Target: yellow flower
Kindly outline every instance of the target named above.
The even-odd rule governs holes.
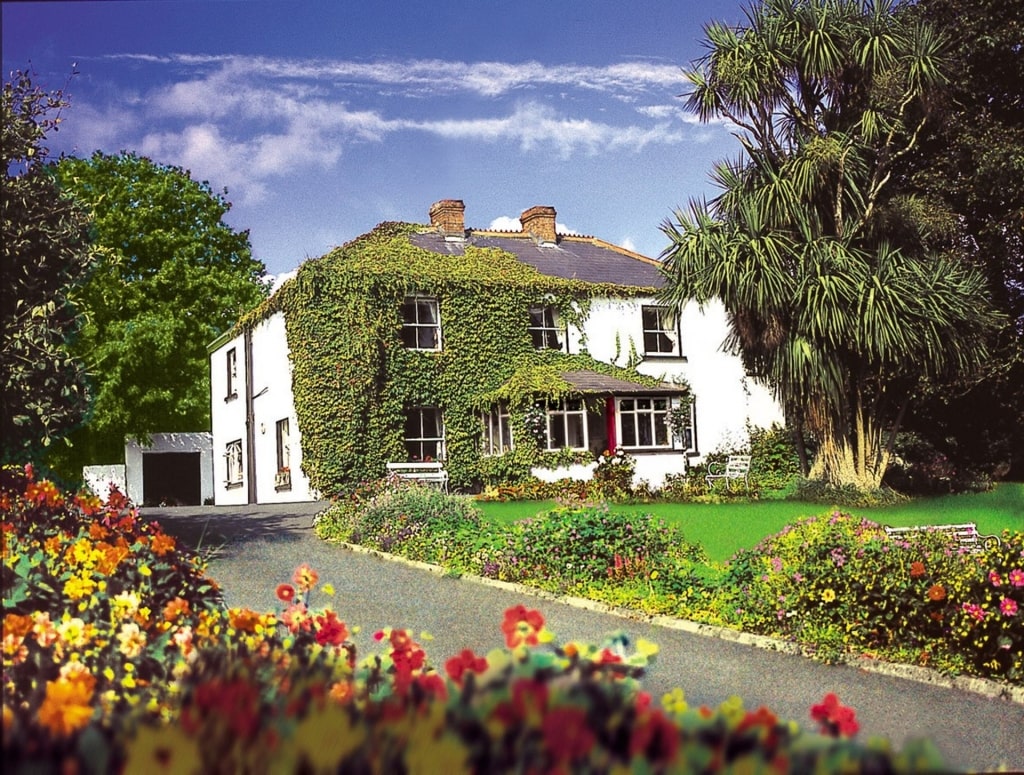
[[[139,726],[134,736],[125,747],[126,759],[125,772],[182,773],[196,773],[204,770],[201,754],[196,740],[188,736],[178,725],[168,725],[156,727],[146,725]]]
[[[833,589],[829,588],[824,590],[821,594],[822,600],[827,603],[833,602],[836,598],[836,594]]]
[[[138,571],[142,576],[148,577],[152,575],[152,570],[146,565],[142,565],[138,567]]]
[[[676,687],[671,692],[665,694],[662,699],[662,704],[666,711],[670,713],[683,713],[688,709],[688,705],[685,699],[685,695],[683,689]]]
[[[88,574],[84,573],[80,575],[73,576],[65,582],[63,589],[64,594],[71,600],[79,600],[91,596],[96,588],[96,583]]]

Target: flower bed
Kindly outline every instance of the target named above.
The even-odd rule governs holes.
[[[814,657],[831,663],[863,654],[1024,685],[1024,534],[1005,532],[1000,545],[981,553],[966,552],[942,535],[925,533],[906,540],[888,539],[880,525],[839,511],[802,520],[721,565],[709,562],[702,548],[649,516],[613,514],[604,506],[573,500],[535,517],[504,526],[489,525],[460,497],[437,495],[429,513],[448,515],[438,522],[420,508],[417,490],[381,484],[390,513],[380,511],[381,496],[354,497],[317,517],[317,532],[321,537],[349,541],[443,566],[448,570],[521,583],[617,605],[793,640]],[[403,540],[390,540],[397,526],[416,523],[416,532]]]
[[[689,707],[679,688],[656,702],[641,690],[640,679],[658,649],[642,641],[631,651],[619,635],[600,645],[556,641],[540,612],[519,605],[509,609],[497,630],[504,634],[504,646],[481,656],[465,649],[436,668],[410,632],[395,627],[375,633],[366,655],[358,652],[352,629],[328,607],[312,607],[313,593],[334,594],[307,565],[277,587],[280,610],[264,613],[224,607],[216,585],[205,576],[202,558],[179,547],[156,526],[145,524],[116,493],[105,508],[92,498],[66,497],[48,482],[36,482],[31,473],[4,469],[0,486],[4,546],[3,741],[5,765],[20,770],[59,772],[304,772],[684,771],[937,770],[943,765],[926,740],[893,751],[884,741],[858,744],[856,715],[831,694],[810,711],[822,734],[808,732],[762,708],[748,710],[734,697],[716,709]]]

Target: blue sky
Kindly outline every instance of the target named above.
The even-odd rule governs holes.
[[[79,156],[128,150],[185,169],[217,190],[228,189],[230,226],[249,230],[254,253],[276,276],[389,220],[427,222],[430,204],[445,197],[465,200],[467,226],[518,229],[518,214],[534,205],[554,205],[560,227],[657,256],[667,243],[658,226],[692,198],[713,194],[707,178],[713,162],[738,154],[738,145],[725,124],[702,125],[683,111],[683,68],[702,54],[702,28],[709,21],[742,22],[740,0],[573,0],[386,2],[245,0],[6,3],[2,5],[4,73],[30,68],[40,86],[62,88],[75,63],[78,73],[67,88],[73,102],[59,133],[51,137],[50,150]]]

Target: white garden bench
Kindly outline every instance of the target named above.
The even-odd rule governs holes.
[[[722,479],[726,481],[727,487],[731,489],[731,482],[738,479],[742,479],[749,493],[749,472],[751,461],[751,455],[730,455],[724,465],[719,462],[710,463],[708,467],[708,473],[705,478],[710,491],[714,479]]]
[[[890,538],[905,538],[918,534],[936,533],[948,536],[956,541],[960,547],[972,552],[979,552],[991,547],[998,546],[1001,542],[998,536],[979,534],[975,523],[964,523],[962,524],[934,525],[906,527],[895,527],[885,526],[884,530]]]
[[[426,484],[435,484],[448,493],[448,475],[444,468],[442,462],[390,462],[386,464],[388,474],[401,478]]]

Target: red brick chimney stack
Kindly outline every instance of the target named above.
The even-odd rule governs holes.
[[[520,220],[523,231],[529,234],[540,243],[549,243],[553,244],[557,242],[556,227],[556,212],[554,207],[548,206],[535,206],[528,209],[521,214]]]
[[[450,236],[460,238],[465,238],[465,225],[464,216],[465,206],[462,200],[447,199],[438,201],[431,206],[429,212],[431,225],[436,228],[446,237]]]

